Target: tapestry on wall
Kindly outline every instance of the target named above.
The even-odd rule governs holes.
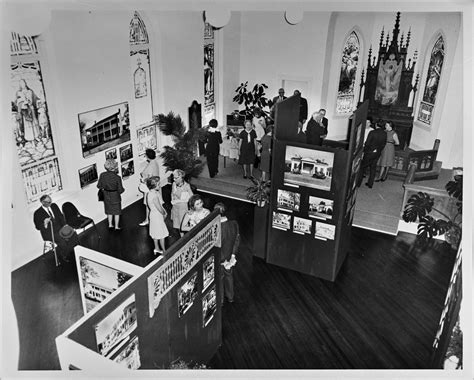
[[[50,124],[41,71],[39,61],[17,62],[11,64],[11,77],[12,97],[11,106],[14,135],[17,148],[20,165],[25,166],[55,155],[55,151],[52,137]]]
[[[58,162],[57,158],[53,158],[53,159],[31,166],[22,170],[22,176],[27,199],[29,203],[33,202],[39,199],[43,194],[48,193],[50,194],[57,191],[62,190],[62,186]]]
[[[339,114],[343,114],[352,112],[354,99],[355,96],[354,87],[356,76],[360,48],[359,39],[356,33],[352,32],[347,39],[343,49],[339,83],[336,104],[336,112]]]
[[[82,113],[78,115],[79,125],[82,145],[83,157],[87,157],[91,155],[130,140],[130,136],[129,107],[128,102],[124,102],[118,104]]]
[[[420,103],[420,107],[417,119],[427,124],[431,124],[432,114],[434,107],[440,78],[445,55],[444,48],[444,39],[440,36],[436,42],[431,53],[431,55],[425,87],[422,100]]]
[[[380,64],[377,79],[377,84],[375,96],[376,101],[383,105],[390,105],[395,103],[398,97],[401,74],[403,69],[403,60],[397,63],[395,54],[390,54],[388,58]]]

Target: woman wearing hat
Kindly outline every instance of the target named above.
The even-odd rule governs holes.
[[[104,190],[104,209],[108,219],[109,229],[113,229],[114,227],[113,223],[115,220],[115,230],[119,232],[120,228],[119,226],[121,211],[121,195],[124,191],[121,177],[116,174],[118,167],[117,162],[113,159],[107,159],[104,165],[106,172],[101,173],[98,181],[97,188]]]

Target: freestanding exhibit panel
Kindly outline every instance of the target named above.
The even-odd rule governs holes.
[[[168,368],[171,362],[177,359],[195,363],[207,363],[214,354],[221,343],[221,309],[220,296],[222,291],[220,283],[220,216],[216,210],[168,250],[164,258],[153,261],[139,274],[130,279],[105,300],[63,334],[56,339],[61,368],[65,370],[72,368],[93,370],[102,369],[159,369]]]
[[[267,262],[325,279],[334,281],[341,266],[348,252],[356,192],[356,181],[362,158],[362,147],[368,103],[364,103],[354,114],[351,119],[352,126],[349,142],[338,147],[333,144],[318,146],[295,142],[292,133],[293,129],[286,124],[282,126],[277,122],[282,119],[277,114],[276,137],[273,153],[271,200],[268,233]],[[297,123],[297,108],[289,97],[288,107],[284,108],[286,100],[280,103],[277,112],[284,110],[292,115],[286,115],[285,122],[289,120]]]

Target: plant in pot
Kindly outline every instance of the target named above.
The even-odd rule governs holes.
[[[434,207],[434,198],[423,192],[419,192],[411,196],[408,200],[403,213],[403,220],[406,222],[418,222],[417,235],[425,242],[430,240],[436,236],[444,235],[446,241],[455,249],[457,248],[461,239],[462,227],[462,193],[463,179],[462,175],[456,175],[454,179],[446,184],[445,188],[450,197],[455,204],[457,211],[453,216],[448,215],[444,212]],[[435,218],[430,214],[438,215],[443,218]]]
[[[269,87],[265,84],[255,84],[250,92],[247,88],[248,82],[248,81],[239,85],[235,91],[236,95],[234,96],[233,101],[240,105],[244,105],[245,109],[238,111],[238,114],[245,117],[245,119],[252,119],[255,108],[260,108],[265,117],[269,117],[270,115],[271,100],[266,97],[265,90]]]
[[[264,207],[266,203],[270,201],[270,188],[271,182],[266,180],[251,178],[253,185],[246,189],[247,195],[247,199],[256,203],[258,207]]]
[[[186,127],[180,115],[175,115],[171,110],[167,115],[161,114],[157,115],[159,129],[164,135],[172,137],[175,146],[164,146],[160,156],[163,160],[163,164],[167,169],[167,171],[172,171],[179,168],[185,172],[185,179],[188,180],[192,177],[197,177],[202,171],[204,165],[202,161],[197,158],[197,144],[199,131],[195,128],[191,128],[186,131]]]

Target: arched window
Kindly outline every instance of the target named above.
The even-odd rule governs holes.
[[[214,79],[214,30],[210,23],[204,22],[204,86],[204,124],[206,125],[211,119],[215,118],[216,109],[215,104]]]
[[[342,114],[351,113],[353,109],[353,105],[355,96],[355,82],[359,58],[360,46],[359,38],[353,30],[346,40],[343,47],[340,72],[336,105],[336,114]]]
[[[445,53],[445,46],[443,37],[439,36],[435,43],[431,53],[426,80],[425,86],[420,104],[417,119],[429,125],[430,125],[432,120],[432,116],[435,105],[436,97],[441,76]]]
[[[52,193],[62,189],[58,162],[52,136],[50,121],[40,63],[40,58],[36,37],[24,36],[12,31],[10,40],[11,54],[11,99],[12,125],[18,157],[22,172],[23,181],[28,203],[34,202],[44,193]],[[48,175],[51,171],[46,170],[49,166],[55,169]]]

